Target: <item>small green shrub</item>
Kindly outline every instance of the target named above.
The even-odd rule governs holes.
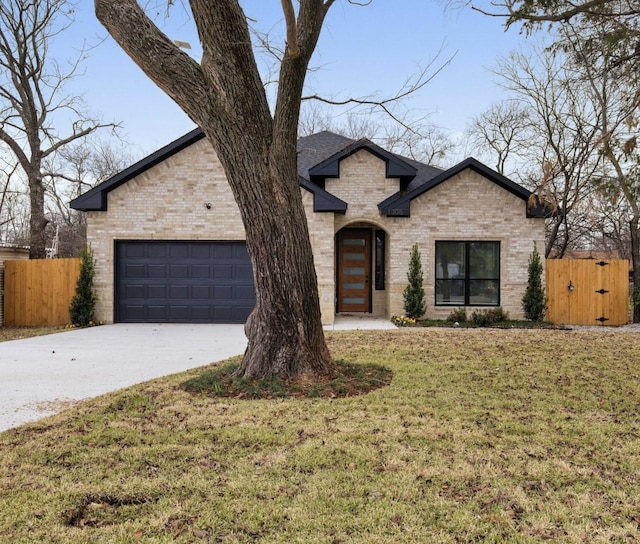
[[[419,318],[425,314],[425,294],[423,286],[423,274],[421,264],[421,259],[417,244],[414,244],[412,248],[407,276],[408,280],[408,284],[403,293],[405,314],[409,317],[415,319]]]
[[[504,322],[509,320],[509,314],[500,307],[498,307],[488,310],[474,310],[471,316],[471,321],[476,325],[480,327],[487,327],[497,323]]]
[[[446,319],[448,322],[457,323],[467,322],[467,316],[465,308],[457,308],[452,311]]]
[[[534,249],[529,258],[528,271],[528,281],[525,293],[522,299],[522,305],[525,317],[529,320],[539,322],[543,320],[546,310],[546,301],[545,290],[542,281],[543,266],[540,255],[537,250],[537,246],[534,241]]]
[[[93,289],[93,281],[95,270],[95,263],[92,251],[87,246],[82,250],[81,257],[80,273],[76,287],[76,291],[69,308],[70,318],[73,325],[83,327],[91,326],[95,324],[95,306],[97,299]]]

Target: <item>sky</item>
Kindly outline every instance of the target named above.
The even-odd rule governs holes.
[[[429,115],[429,122],[454,135],[462,134],[469,121],[505,95],[496,84],[496,77],[488,69],[495,65],[497,58],[513,49],[527,47],[527,38],[515,28],[505,31],[501,19],[489,17],[467,7],[453,8],[426,0],[374,0],[366,7],[349,4],[346,0],[337,0],[329,12],[311,65],[316,69],[307,78],[307,91],[333,97],[394,95],[408,77],[433,62],[432,73],[449,59],[454,58],[407,105],[418,115]],[[53,43],[52,52],[56,57],[73,56],[82,43],[99,44],[89,50],[84,66],[84,74],[73,82],[72,91],[83,95],[89,111],[106,121],[121,123],[120,133],[134,157],[139,158],[178,138],[195,126],[182,110],[146,77],[107,34],[93,15],[93,2],[80,0],[74,13],[75,23]],[[166,0],[155,0],[158,4],[156,22],[171,39],[191,43],[192,49],[185,51],[198,60],[200,52],[196,32],[179,1],[165,17]],[[281,40],[283,27],[280,2],[276,0],[242,0],[246,14],[262,29],[269,30],[277,44]]]

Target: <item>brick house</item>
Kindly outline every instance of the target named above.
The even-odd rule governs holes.
[[[322,132],[298,140],[300,188],[307,215],[319,287],[323,323],[332,324],[336,313],[360,313],[387,317],[403,314],[403,297],[411,248],[417,242],[421,251],[428,317],[444,318],[456,307],[481,308],[501,306],[514,317],[522,317],[521,299],[527,282],[527,263],[535,242],[543,248],[545,206],[530,206],[530,192],[472,158],[444,171],[388,152],[367,140],[352,140],[330,132]],[[253,275],[244,240],[243,224],[217,155],[198,128],[75,199],[71,207],[87,212],[88,238],[96,259],[95,285],[98,296],[97,317],[105,322],[244,322],[253,305]]]

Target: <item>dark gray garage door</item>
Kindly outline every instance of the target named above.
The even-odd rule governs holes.
[[[115,283],[116,313],[115,319],[119,322],[244,323],[255,304],[251,263],[244,242],[121,241],[116,243],[116,279]]]

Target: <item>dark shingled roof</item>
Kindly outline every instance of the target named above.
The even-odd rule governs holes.
[[[403,160],[417,169],[417,173],[414,179],[409,184],[406,189],[406,192],[410,192],[419,186],[424,184],[444,171],[441,168],[425,164],[409,158],[398,156]]]
[[[368,140],[354,140],[329,131],[324,131],[298,139],[298,167],[299,175],[305,179],[309,179],[309,170],[329,158],[360,142],[364,143]],[[416,169],[416,175],[408,185],[407,192],[440,174],[443,170],[397,154],[389,153],[402,160]]]
[[[301,187],[314,194],[314,210],[320,212],[332,212],[345,213],[348,204],[324,190],[324,177],[334,177],[339,173],[339,161],[364,148],[387,162],[387,176],[400,178],[402,190],[390,196],[378,205],[381,215],[410,216],[410,201],[465,168],[471,168],[526,201],[531,193],[523,188],[473,159],[468,159],[446,171],[387,151],[366,139],[356,140],[328,131],[299,138],[297,147],[298,155],[298,170]],[[100,184],[72,201],[71,208],[86,211],[107,211],[107,193],[203,138],[203,132],[197,128]],[[550,212],[546,206],[528,206],[528,215],[535,217],[548,216]],[[316,175],[312,176],[310,172],[315,167]]]
[[[351,139],[329,131],[322,131],[322,132],[299,138],[297,146],[298,156],[298,170],[300,177],[309,181],[309,170],[314,166],[344,149],[356,140]]]

